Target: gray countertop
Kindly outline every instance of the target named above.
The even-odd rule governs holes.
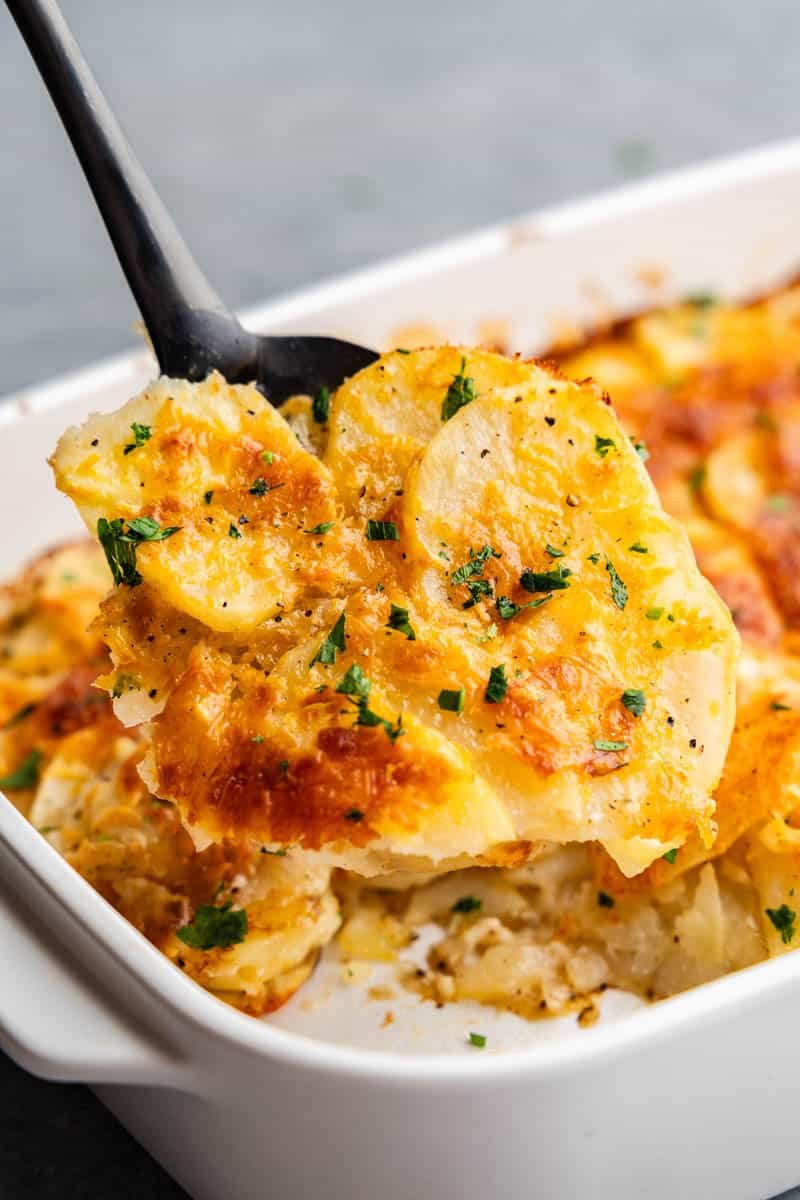
[[[800,9],[795,0],[674,0],[669,4],[587,0],[496,0],[488,6],[445,0],[407,0],[401,7],[376,0],[312,0],[291,6],[263,0],[64,0],[64,8],[137,150],[212,280],[232,305],[251,303],[330,274],[515,213],[642,174],[796,134]],[[78,169],[19,39],[4,11],[0,20],[0,315],[0,394],[130,345],[136,316]],[[40,1084],[0,1060],[0,1196],[27,1200],[143,1196],[166,1200],[181,1194],[84,1089]]]

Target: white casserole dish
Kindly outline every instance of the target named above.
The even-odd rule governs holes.
[[[0,994],[0,1045],[19,1063],[44,1078],[88,1081],[128,1128],[197,1200],[249,1200],[262,1196],[365,1200],[465,1200],[591,1197],[619,1200],[761,1200],[800,1181],[795,1102],[800,1056],[791,1036],[800,995],[800,955],[790,954],[648,1008],[626,996],[607,994],[599,1026],[580,1030],[574,1018],[534,1024],[474,1006],[437,1009],[412,999],[392,1001],[395,1023],[381,1028],[387,1006],[342,983],[335,966],[323,964],[312,983],[277,1015],[259,1022],[225,1007],[181,975],[61,860],[55,852],[0,796],[0,930],[6,967]],[[306,291],[245,316],[254,329],[342,334],[371,345],[385,345],[399,326],[429,320],[450,340],[473,341],[484,318],[503,320],[514,347],[529,351],[549,341],[555,320],[596,318],[599,297],[617,314],[703,288],[733,297],[756,293],[795,271],[800,260],[800,145],[798,141],[679,173],[524,219]],[[91,411],[116,407],[146,381],[153,367],[141,351],[21,394],[0,408],[0,510],[4,515],[0,575],[11,575],[28,556],[80,528],[68,502],[55,492],[45,460],[62,429]],[[656,297],[641,280],[664,268],[664,285]],[[469,1029],[488,1035],[488,1049],[477,1051],[466,1043]]]

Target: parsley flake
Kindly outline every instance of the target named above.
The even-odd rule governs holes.
[[[486,630],[485,632],[478,636],[477,641],[479,644],[483,644],[496,638],[498,633],[497,625],[493,622]]]
[[[410,622],[409,617],[408,609],[391,603],[391,608],[389,620],[387,623],[387,628],[403,633],[408,640],[416,640],[416,634]]]
[[[475,388],[474,380],[464,374],[466,366],[466,358],[462,357],[459,371],[453,378],[442,404],[441,413],[441,418],[443,422],[452,418],[460,409],[473,401],[477,395]]]
[[[502,702],[506,695],[508,688],[508,682],[505,670],[505,666],[502,664],[491,668],[489,679],[485,692],[484,697],[486,703],[496,704]]]
[[[692,492],[696,494],[702,489],[706,478],[707,470],[705,463],[700,463],[694,467],[688,476],[688,484]]]
[[[479,911],[482,907],[482,900],[469,894],[458,899],[452,906],[451,912],[465,914]]]
[[[559,563],[557,567],[549,571],[541,572],[530,570],[524,571],[520,578],[520,585],[530,593],[547,593],[568,588],[570,585],[568,579],[572,574],[571,569]]]
[[[367,521],[366,530],[366,539],[372,541],[399,541],[399,533],[395,523],[386,521],[379,521],[371,519]]]
[[[461,715],[464,709],[465,691],[463,687],[456,689],[442,689],[439,693],[437,702],[440,709]]]
[[[209,490],[204,493],[204,502],[207,506],[211,504],[214,494],[214,490]]]
[[[499,615],[503,620],[510,620],[521,612],[527,609],[535,609],[540,607],[552,599],[552,593],[549,593],[539,598],[525,603],[520,606],[507,597],[499,597],[496,601],[496,608]]]
[[[475,552],[470,551],[471,556],[467,562],[453,571],[451,575],[451,582],[456,586],[464,583],[473,576],[477,576],[482,574],[486,564],[491,557],[500,558],[501,554],[488,544],[484,544],[480,551]]]
[[[685,297],[685,303],[697,309],[705,310],[716,306],[718,302],[716,296],[709,292],[699,292],[690,294]]]
[[[601,752],[614,752],[627,750],[628,745],[626,741],[615,741],[599,739],[594,741],[593,745],[595,749]]]
[[[361,810],[355,809],[350,809],[345,815],[345,819],[353,823],[360,823],[364,818],[364,814]]]
[[[675,863],[678,855],[678,848],[676,847],[664,853],[662,856],[663,859],[672,865]]]
[[[261,457],[265,464],[270,465],[274,462],[275,456],[273,452],[269,450],[262,451]]]
[[[323,424],[327,422],[329,418],[330,402],[330,396],[329,389],[323,386],[318,389],[313,397],[312,406],[312,413],[314,421],[318,423]]]
[[[612,599],[617,607],[621,610],[625,609],[628,599],[628,589],[624,582],[618,574],[610,559],[606,559],[606,570],[610,577]]]
[[[131,427],[134,437],[134,441],[126,445],[123,450],[123,454],[126,455],[145,444],[152,436],[152,431],[150,426],[136,422],[132,423]]]
[[[333,665],[336,661],[337,652],[345,652],[345,612],[342,613],[320,646],[310,664],[311,668],[317,663],[324,665]]]
[[[242,534],[234,523],[230,523],[228,531],[228,536],[235,539],[242,539]]]
[[[548,555],[553,558],[560,558],[564,556],[564,551],[558,549],[554,547],[549,543],[546,543],[545,550]]]
[[[249,494],[261,497],[272,491],[282,487],[282,483],[269,484],[263,476],[259,476],[249,489]]]
[[[468,1039],[470,1045],[482,1049],[486,1047],[487,1041],[486,1035],[483,1035],[476,1032],[470,1032]]]
[[[646,706],[646,696],[644,691],[640,689],[631,688],[623,691],[621,698],[621,702],[625,708],[629,710],[636,718],[641,717],[645,710]]]
[[[136,552],[139,545],[144,542],[162,541],[180,531],[180,527],[161,528],[158,521],[150,517],[141,517],[130,520],[125,530],[125,521],[121,518],[110,520],[100,517],[97,523],[97,535],[104,552],[115,584],[124,583],[131,587],[138,586],[142,578],[136,567]]]
[[[644,441],[631,436],[630,439],[634,449],[641,460],[644,463],[648,461],[650,456],[646,445]]]
[[[629,546],[629,551],[641,554],[645,554],[649,553],[648,548],[637,541]]]
[[[664,607],[651,607],[646,610],[645,615],[648,620],[659,620],[663,615],[664,611]]]
[[[587,556],[587,561],[589,561],[596,565],[599,561],[600,557],[599,553],[595,552]]]
[[[780,933],[783,944],[789,945],[794,937],[795,929],[796,912],[783,902],[778,909],[765,908],[765,912],[776,930]]]
[[[39,777],[39,769],[42,756],[42,751],[35,747],[16,769],[0,779],[0,789],[7,790],[21,790],[31,788],[37,784]]]
[[[770,709],[773,711],[791,711],[791,706],[781,702],[777,701],[770,701]]]
[[[185,944],[195,949],[208,950],[217,947],[226,948],[244,941],[248,930],[248,918],[245,910],[233,910],[229,900],[220,907],[209,905],[201,905],[196,911],[193,922],[183,926],[176,931],[178,938]]]
[[[610,909],[615,907],[615,901],[613,897],[604,891],[598,891],[597,896],[597,902],[599,906]]]
[[[604,437],[599,435],[595,435],[595,451],[601,458],[605,458],[610,449],[616,449],[616,442],[611,438]]]
[[[305,533],[311,535],[325,535],[334,527],[335,523],[334,521],[326,521],[328,522],[323,522],[310,529],[304,530]]]

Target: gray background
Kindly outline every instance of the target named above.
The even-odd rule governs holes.
[[[650,0],[499,0],[479,5],[453,0],[317,0],[284,4],[261,0],[64,0],[64,8],[144,163],[219,291],[234,305],[259,300],[338,271],[552,201],[643,174],[798,133],[800,10],[797,0],[678,0],[657,4]],[[5,11],[0,14],[0,394],[132,344],[135,314],[68,146]],[[0,1061],[0,1196],[4,1198],[177,1197],[179,1193],[84,1090],[40,1084]]]

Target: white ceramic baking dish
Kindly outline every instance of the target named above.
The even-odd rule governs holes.
[[[258,1197],[340,1200],[529,1200],[594,1196],[595,1200],[761,1200],[800,1181],[796,1097],[800,1058],[793,1036],[800,997],[800,955],[788,955],[651,1007],[608,993],[599,1025],[581,1030],[573,1019],[534,1024],[474,1006],[439,1010],[408,997],[377,1003],[356,985],[345,985],[334,962],[323,962],[310,986],[274,1017],[259,1022],[232,1011],[184,978],[76,875],[0,796],[0,936],[5,966],[0,991],[0,1045],[24,1067],[49,1079],[87,1081],[130,1130],[197,1200],[253,1200]],[[470,341],[486,317],[504,322],[514,347],[529,350],[548,341],[556,320],[596,318],[599,303],[621,313],[653,302],[652,281],[662,270],[664,299],[702,288],[729,295],[751,294],[794,272],[800,259],[800,148],[799,141],[679,173],[524,219],[306,291],[246,315],[253,328],[336,333],[384,346],[402,324],[430,320],[448,338]],[[79,527],[77,519],[53,487],[45,460],[62,428],[89,411],[116,407],[146,380],[152,368],[143,351],[23,393],[0,409],[0,510],[3,514],[0,574],[9,575],[30,555]],[[466,1044],[470,1029],[488,1035],[485,1051]],[[384,1028],[387,1007],[396,1019]]]

